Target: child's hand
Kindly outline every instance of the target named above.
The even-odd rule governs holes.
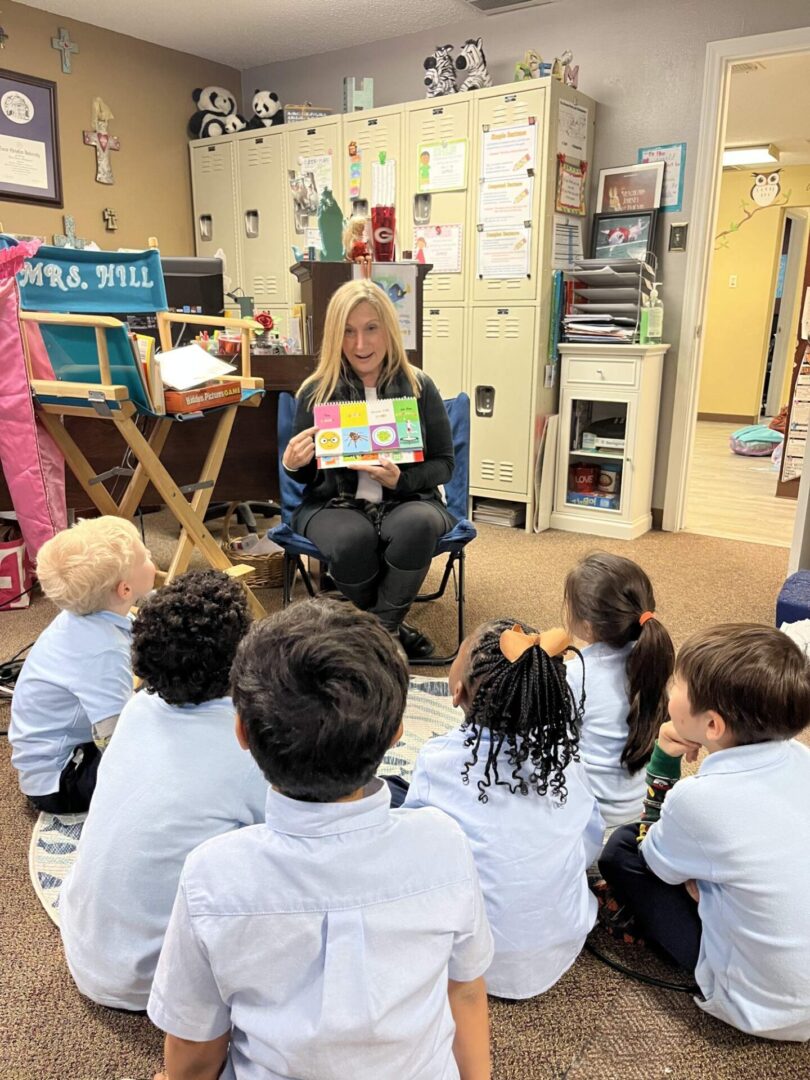
[[[671,720],[667,720],[661,725],[658,736],[658,744],[662,751],[668,755],[674,757],[684,756],[689,763],[695,761],[701,748],[700,744],[686,739],[680,736]]]
[[[699,889],[697,883],[694,879],[688,879],[684,884],[685,889],[691,898],[697,903],[699,902],[700,898]]]

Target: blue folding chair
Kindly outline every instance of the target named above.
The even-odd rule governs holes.
[[[463,393],[445,402],[451,427],[455,459],[454,474],[445,486],[447,509],[458,520],[453,528],[438,539],[433,557],[444,554],[448,556],[440,584],[436,591],[418,595],[415,602],[425,602],[442,598],[452,574],[457,607],[457,642],[451,655],[422,659],[413,662],[421,666],[444,666],[450,664],[457,654],[464,637],[465,615],[465,553],[467,544],[477,536],[476,528],[467,518],[469,494],[469,466],[470,404],[468,394]],[[325,563],[326,559],[312,541],[292,530],[292,515],[303,499],[304,487],[285,471],[281,463],[282,457],[291,436],[296,407],[295,397],[283,392],[279,397],[278,421],[279,470],[282,514],[282,523],[269,530],[268,537],[284,549],[283,606],[291,604],[295,575],[299,573],[310,596],[317,595],[311,574],[304,562],[305,557]]]

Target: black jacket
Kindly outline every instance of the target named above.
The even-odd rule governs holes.
[[[451,429],[444,403],[432,379],[419,370],[417,374],[421,387],[418,405],[424,448],[425,461],[400,464],[400,480],[394,490],[383,488],[383,501],[433,500],[443,506],[438,487],[448,482],[452,475],[455,463]],[[289,474],[306,487],[302,503],[294,515],[294,527],[301,533],[313,514],[331,500],[356,497],[359,474],[351,469],[319,470],[314,458],[309,464]],[[361,380],[352,373],[340,379],[330,400],[335,401],[365,400],[365,391]],[[292,432],[293,436],[314,425],[311,394],[298,398]],[[405,375],[399,374],[383,390],[377,389],[381,398],[409,397],[414,395]]]

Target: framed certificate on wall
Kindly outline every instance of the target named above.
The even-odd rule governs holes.
[[[0,199],[43,204],[58,207],[63,206],[59,149],[56,86],[55,82],[0,69]]]

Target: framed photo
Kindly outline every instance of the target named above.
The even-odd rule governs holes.
[[[54,82],[19,73],[0,69],[0,199],[44,204],[55,207],[63,207],[59,147],[56,86]]]
[[[657,214],[656,209],[637,213],[611,214],[598,214],[594,216],[591,246],[591,253],[593,258],[610,259],[632,258],[642,262],[649,261],[649,255],[653,252]]]
[[[600,171],[596,208],[598,214],[657,210],[660,206],[664,172],[664,160],[650,162]]]

